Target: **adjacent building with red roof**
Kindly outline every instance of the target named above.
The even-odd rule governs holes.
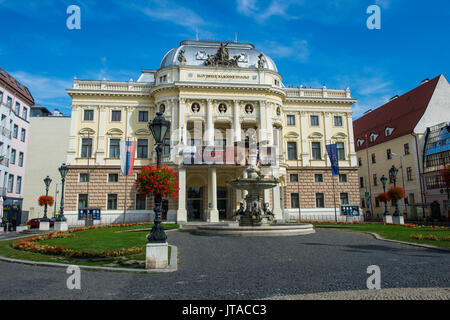
[[[361,205],[371,217],[382,218],[385,206],[374,199],[378,194],[383,192],[383,188],[380,178],[384,175],[388,180],[386,186],[387,190],[393,185],[393,181],[389,177],[389,170],[393,165],[399,169],[396,179],[396,185],[404,187],[406,198],[400,202],[400,210],[405,213],[409,219],[421,219],[428,214],[423,173],[423,164],[425,136],[428,128],[446,121],[450,121],[450,85],[444,75],[439,75],[431,80],[427,79],[414,89],[402,95],[391,98],[389,102],[373,110],[369,110],[360,118],[353,122],[355,145],[358,160],[360,185]],[[391,207],[390,211],[391,215],[395,208]]]

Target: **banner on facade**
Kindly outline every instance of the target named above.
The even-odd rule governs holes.
[[[124,175],[128,176],[132,174],[134,165],[134,161],[136,152],[136,142],[132,141],[121,141],[120,144],[120,155],[121,171],[122,175]]]
[[[183,150],[183,165],[229,165],[244,166],[249,164],[249,149],[247,148],[236,146],[186,146]],[[266,166],[271,166],[276,165],[276,147],[259,147],[257,153],[257,165]]]
[[[330,159],[332,170],[332,175],[334,176],[338,176],[339,174],[338,154],[337,153],[337,145],[335,144],[329,144],[331,145],[326,145],[326,149]]]

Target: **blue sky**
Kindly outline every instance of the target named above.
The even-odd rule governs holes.
[[[52,109],[57,108],[69,115],[71,101],[65,90],[71,87],[74,76],[80,79],[137,80],[142,69],[157,69],[164,54],[183,40],[194,39],[197,31],[200,40],[234,40],[236,32],[239,42],[250,42],[274,60],[286,86],[326,87],[345,89],[349,86],[358,102],[354,107],[354,119],[358,118],[365,110],[382,105],[392,96],[404,93],[420,84],[421,80],[443,74],[450,78],[450,0],[417,1],[407,0],[269,0],[188,1],[160,0],[99,1],[95,0],[42,0],[36,1],[14,0],[0,0],[0,66],[29,87],[36,101]],[[369,30],[366,26],[367,6],[377,4],[381,9],[381,30]],[[81,8],[81,30],[70,30],[66,28],[67,7],[74,4]]]

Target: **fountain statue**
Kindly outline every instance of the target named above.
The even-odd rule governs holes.
[[[279,180],[275,178],[269,179],[261,178],[259,174],[260,170],[255,164],[250,164],[244,171],[246,178],[240,178],[228,182],[228,185],[234,189],[249,191],[245,198],[245,208],[243,203],[240,204],[240,207],[235,216],[238,221],[240,226],[266,226],[270,224],[270,221],[274,221],[274,216],[269,209],[269,204],[265,203],[262,210],[260,204],[260,191],[273,188],[279,183]]]

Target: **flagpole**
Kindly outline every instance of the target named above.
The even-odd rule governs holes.
[[[125,224],[126,218],[127,202],[127,186],[128,172],[126,172],[125,183],[125,196],[124,207],[124,211],[123,224]]]
[[[336,201],[336,196],[335,185],[335,181],[334,183],[335,179],[333,173],[332,174],[332,179],[333,191],[334,205],[335,215],[335,219],[336,223],[338,221],[337,218]]]

